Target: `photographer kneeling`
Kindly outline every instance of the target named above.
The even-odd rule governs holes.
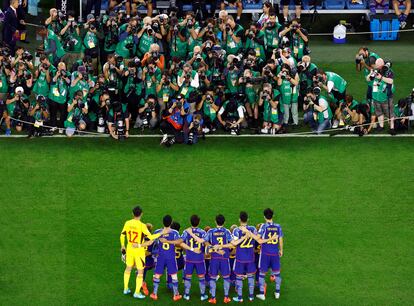
[[[127,105],[115,100],[110,105],[109,111],[108,113],[107,124],[110,135],[115,139],[122,140],[129,137],[129,133],[130,115],[127,109]]]
[[[166,109],[161,122],[160,127],[163,137],[160,144],[165,144],[168,148],[176,142],[181,142],[184,140],[181,138],[184,121],[184,118],[188,113],[190,106],[182,95],[178,95],[177,99],[173,99],[170,108]],[[168,135],[173,135],[169,138]]]
[[[145,129],[143,128],[147,127],[153,129],[155,128],[158,122],[157,108],[158,106],[156,96],[152,95],[149,95],[145,100],[142,98],[139,105],[138,111],[138,115],[136,119],[136,123],[133,127]]]
[[[86,130],[87,126],[88,118],[87,113],[88,115],[88,107],[87,103],[83,99],[83,92],[79,89],[74,95],[73,99],[67,103],[67,111],[68,113],[66,121],[64,122],[64,126],[66,129],[66,135],[69,137],[73,136],[76,131],[82,131]]]
[[[242,103],[239,103],[237,98],[233,95],[228,101],[224,102],[217,115],[218,120],[226,131],[230,131],[231,135],[240,135],[240,129],[242,124],[245,120],[245,108]]]
[[[198,135],[202,133],[202,128],[203,122],[202,115],[200,114],[191,114],[187,115],[186,120],[184,127],[184,143],[185,143],[189,145],[196,144],[198,141]]]
[[[310,89],[306,95],[305,100],[314,109],[318,124],[315,132],[320,135],[324,130],[330,128],[331,126],[332,112],[330,108],[329,104],[326,98],[320,95],[321,91],[320,87],[315,87]]]
[[[359,103],[358,102],[354,100],[352,95],[346,95],[345,97],[345,101],[340,103],[339,107],[335,110],[335,118],[339,121],[339,125],[341,126],[345,124],[348,125],[354,125],[358,124],[359,120],[358,107]]]
[[[7,112],[4,116],[6,119],[6,125],[8,120],[10,120],[10,116],[15,119],[15,125],[16,131],[21,132],[23,129],[24,123],[16,120],[28,121],[28,113],[30,104],[27,95],[25,95],[23,87],[19,86],[15,88],[15,92],[10,94],[7,100],[6,99]],[[6,133],[6,135],[10,135],[11,133],[9,129]]]

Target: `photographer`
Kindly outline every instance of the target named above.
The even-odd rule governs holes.
[[[111,86],[118,88],[122,87],[121,86],[120,78],[123,74],[124,73],[123,68],[124,70],[123,58],[119,56],[116,56],[112,54],[108,55],[107,61],[103,66],[103,72],[105,79],[109,84]]]
[[[303,99],[304,95],[305,96],[309,89],[313,87],[313,82],[318,70],[318,67],[311,61],[311,57],[307,55],[303,56],[302,61],[297,64],[297,70],[299,74],[299,78],[300,82],[299,87],[299,99]]]
[[[283,64],[280,71],[278,75],[278,83],[280,94],[280,101],[283,107],[283,123],[286,127],[288,125],[290,116],[290,110],[292,113],[293,127],[298,127],[298,96],[299,92],[298,88],[299,82],[299,76],[296,71],[297,70],[292,70],[288,64]]]
[[[178,73],[178,81],[177,85],[180,87],[179,92],[182,96],[188,97],[190,93],[196,89],[200,86],[199,80],[199,76],[197,72],[193,70],[191,65],[187,63],[183,67],[182,71]]]
[[[145,55],[144,54],[150,51],[150,48],[152,44],[157,43],[157,39],[162,40],[162,34],[160,33],[160,29],[159,27],[154,29],[152,25],[153,21],[151,17],[148,16],[143,19],[143,26],[139,31],[137,34],[139,41],[137,52],[139,57],[141,58]],[[159,25],[158,22],[155,24]]]
[[[152,44],[150,48],[150,51],[146,53],[145,54],[141,62],[143,66],[147,65],[149,63],[153,63],[162,71],[164,71],[165,67],[165,59],[164,55],[160,54],[160,46],[157,44]]]
[[[240,86],[239,81],[242,74],[241,65],[242,67],[242,60],[243,58],[241,54],[237,55],[239,56],[229,55],[227,58],[227,69],[224,70],[224,75],[226,79],[226,93],[229,94],[236,94],[240,92]]]
[[[52,66],[51,65],[47,57],[43,54],[40,57],[40,63],[35,72],[34,78],[36,80],[33,87],[33,93],[46,97],[48,96],[50,88],[49,87],[49,83],[50,85],[52,79],[51,75],[56,71],[56,68]]]
[[[73,99],[67,103],[67,117],[64,123],[64,127],[66,128],[66,135],[69,137],[73,136],[76,131],[82,131],[86,130],[87,126],[88,118],[87,113],[88,115],[88,105],[84,98],[83,92],[79,89],[74,95]]]
[[[69,99],[72,99],[77,92],[82,92],[84,99],[88,95],[90,88],[93,87],[94,83],[91,79],[86,67],[84,66],[79,66],[76,71],[72,73],[72,80],[71,85],[69,91]]]
[[[245,109],[242,103],[239,103],[237,96],[233,95],[222,105],[217,115],[218,120],[224,129],[226,131],[230,131],[231,135],[239,135],[241,127],[245,120]]]
[[[144,82],[145,94],[145,99],[148,95],[153,94],[151,95],[156,95],[157,84],[160,82],[162,74],[160,69],[154,64],[156,63],[150,63],[145,67],[143,68],[142,77],[142,78]]]
[[[265,36],[263,32],[258,30],[256,23],[252,23],[249,28],[245,33],[246,41],[244,46],[245,50],[254,50],[255,54],[255,55],[259,60],[259,64],[265,61],[266,59],[265,51],[264,46],[264,38]]]
[[[32,70],[34,69],[33,60],[33,55],[28,51],[21,47],[17,47],[15,54],[14,60],[11,63],[12,67],[14,67],[19,63],[21,62],[25,64],[25,65],[28,70]]]
[[[393,94],[395,90],[394,83],[394,74],[391,68],[391,63],[389,62],[385,63],[383,59],[380,58],[375,61],[375,68],[367,77],[367,81],[372,79],[373,83],[372,97],[375,108],[375,112],[377,117],[380,128],[383,129],[384,127],[384,117],[386,116],[389,118],[390,134],[395,136],[394,123],[394,117]]]
[[[118,30],[119,32],[118,24],[117,22],[115,13],[110,13],[110,15],[109,16],[105,15],[103,17],[103,31],[104,35],[103,50],[101,57],[101,61],[102,63],[106,61],[108,55],[112,54],[115,52],[117,45],[119,41]]]
[[[178,92],[179,88],[177,84],[173,81],[167,72],[164,72],[159,83],[157,84],[156,89],[158,100],[158,104],[160,108],[160,114],[165,110],[167,105],[170,101],[170,97],[175,96],[176,92]]]
[[[261,74],[264,79],[274,87],[278,86],[277,85],[278,80],[277,73],[278,66],[275,61],[274,59],[268,59],[266,64],[263,68],[262,70],[262,74]]]
[[[111,105],[111,99],[109,93],[106,91],[104,91],[99,95],[98,100],[96,103],[96,108],[94,111],[94,117],[97,118],[93,121],[96,122],[96,129],[98,133],[105,133],[106,127],[107,118],[109,110],[109,106]],[[89,116],[91,119],[91,111],[89,111]]]
[[[158,110],[157,112],[158,105],[157,101],[156,96],[152,95],[149,95],[146,100],[142,99],[141,100],[139,104],[138,113],[134,127],[135,128],[142,128],[142,130],[146,127],[148,127],[154,130],[158,122]]]
[[[60,40],[58,36],[51,30],[44,27],[39,30],[38,34],[42,37],[43,41],[43,53],[48,56],[49,61],[55,66],[58,64],[65,54],[66,53],[64,50]]]
[[[202,52],[201,46],[195,46],[193,50],[193,52],[189,52],[188,57],[189,59],[187,63],[191,65],[193,69],[198,70],[198,68],[202,65],[208,66],[205,61],[206,57],[207,56],[203,53]]]
[[[92,66],[94,73],[98,73],[98,58],[100,53],[99,50],[99,40],[104,38],[103,37],[98,28],[98,24],[95,19],[94,15],[90,14],[87,17],[87,21],[84,25],[85,32],[83,36],[83,45],[85,56],[89,56],[92,60]]]
[[[263,124],[262,128],[260,132],[263,134],[274,134],[278,133],[281,129],[281,118],[279,108],[279,104],[280,94],[277,89],[272,90],[272,85],[268,83],[263,85],[263,90],[260,95],[259,102],[259,106],[263,106]]]
[[[223,45],[225,50],[228,55],[230,54],[235,55],[242,51],[243,45],[242,41],[243,37],[243,33],[244,31],[243,27],[235,22],[232,16],[228,16],[226,24],[222,24],[220,27],[222,31],[223,35]]]
[[[266,58],[270,58],[272,54],[275,49],[279,48],[280,37],[279,34],[279,30],[281,26],[277,21],[277,17],[275,11],[272,11],[270,14],[269,19],[264,23],[262,28],[261,31],[264,35],[263,39],[264,43],[264,47],[266,55]]]
[[[28,98],[28,96],[24,94],[24,88],[20,87],[16,87],[14,93],[11,93],[6,101],[7,112],[6,116],[19,120],[28,121],[28,113],[30,105]],[[19,121],[15,121],[15,125],[16,131],[21,132],[25,124],[25,123]]]
[[[257,128],[259,124],[258,120],[259,116],[258,101],[258,96],[259,84],[263,83],[263,78],[258,78],[258,73],[254,73],[249,69],[245,69],[243,73],[243,77],[239,81],[240,85],[241,83],[242,91],[246,97],[246,101],[245,106],[248,116],[248,122],[253,128]]]
[[[139,41],[137,30],[138,32],[137,23],[137,19],[131,19],[128,24],[122,25],[120,29],[121,34],[119,35],[115,53],[119,56],[123,57],[125,59],[130,59],[134,57],[136,53],[136,47]]]
[[[400,99],[397,104],[394,105],[394,112],[395,116],[400,119],[395,119],[395,130],[399,132],[404,132],[408,131],[410,119],[413,115],[412,108],[411,110],[412,103],[410,103],[409,99]]]
[[[68,70],[71,70],[73,63],[77,61],[78,59],[82,57],[82,41],[79,26],[76,22],[73,13],[68,13],[68,17],[67,22],[63,29],[60,31],[60,35],[62,38],[63,43],[63,47],[66,53],[62,60],[66,63]]]
[[[287,36],[289,40],[290,44],[290,49],[293,50],[293,54],[294,58],[298,61],[302,60],[302,57],[309,54],[309,49],[308,51],[307,47],[309,40],[307,31],[301,27],[300,20],[298,19],[293,19],[290,24],[290,25],[280,32],[280,37]]]
[[[44,122],[49,119],[49,114],[47,102],[45,96],[41,95],[38,95],[35,101],[30,105],[29,112],[29,121],[34,123],[28,126],[29,132],[29,137],[37,136],[38,137],[44,135],[46,132],[43,127]]]
[[[373,80],[367,79],[367,76],[370,74],[371,70],[375,69],[375,63],[376,61],[379,57],[376,53],[372,52],[366,47],[363,47],[359,49],[355,59],[356,66],[356,70],[359,72],[362,71],[365,79],[367,82],[368,87],[367,90],[366,98],[368,102],[372,102],[372,90]]]
[[[128,63],[128,69],[124,72],[123,79],[123,92],[125,99],[126,103],[128,103],[128,111],[133,117],[137,115],[138,104],[143,94],[143,83],[141,78],[142,76],[142,71],[141,64],[138,58],[133,58],[135,59]]]
[[[199,134],[202,134],[203,119],[201,114],[190,114],[186,116],[186,118],[183,131],[184,131],[184,143],[185,143],[189,145],[195,144],[198,142],[198,138]]]
[[[331,126],[332,112],[330,108],[329,104],[326,98],[321,95],[321,90],[319,87],[315,87],[310,89],[306,95],[306,100],[309,104],[314,109],[318,124],[315,132],[318,134],[322,134],[323,131],[330,128]]]
[[[213,42],[213,44],[217,42],[216,29],[216,22],[214,18],[208,18],[205,23],[207,25],[199,31],[197,36],[198,40],[202,39],[203,42],[205,42],[209,40]]]
[[[66,106],[69,84],[70,86],[70,74],[66,71],[66,67],[65,63],[61,62],[57,66],[57,70],[54,74],[51,81],[50,85],[50,89],[48,97],[49,98],[50,118],[50,122],[51,126],[56,127],[63,128],[63,122],[66,117],[67,105]],[[59,121],[57,121],[58,116],[56,115],[59,111]]]
[[[65,17],[63,13],[59,11],[55,8],[53,8],[49,10],[50,15],[45,21],[45,26],[49,29],[53,31],[56,35],[59,35],[64,26],[63,25],[64,20],[65,22]]]
[[[335,111],[335,117],[339,122],[339,126],[343,126],[344,124],[349,125],[354,125],[358,124],[359,120],[359,116],[358,111],[359,104],[358,102],[354,100],[352,95],[346,95],[345,100],[344,102],[340,103],[340,105]]]
[[[337,74],[333,72],[325,72],[320,68],[314,78],[314,85],[319,87],[325,89],[336,105],[336,107],[339,103],[344,101],[346,94],[347,83],[342,77]]]
[[[190,105],[185,100],[184,96],[178,95],[177,99],[173,99],[169,108],[167,108],[163,115],[163,119],[160,124],[160,129],[163,135],[163,137],[160,143],[161,145],[163,144],[168,147],[172,145],[176,142],[182,143],[183,141],[182,131],[185,117],[188,113]],[[172,135],[170,137],[167,135]]]
[[[188,48],[187,38],[186,35],[187,35],[185,27],[180,26],[177,18],[171,18],[169,31],[166,39],[169,44],[170,54],[171,58],[177,58],[181,60],[185,60],[187,56]]]
[[[33,77],[31,73],[27,67],[24,62],[19,62],[17,65],[17,72],[15,67],[10,74],[9,85],[10,83],[10,87],[13,91],[14,88],[21,87],[23,88],[26,95],[30,95],[33,84]]]
[[[217,113],[220,108],[220,100],[215,97],[215,92],[213,87],[209,87],[206,91],[201,100],[197,105],[196,111],[202,111],[203,117],[203,121],[204,125],[203,132],[207,133],[216,131],[218,124]]]

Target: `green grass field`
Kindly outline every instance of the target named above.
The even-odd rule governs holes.
[[[0,187],[1,201],[0,212],[1,236],[0,271],[0,305],[125,305],[154,304],[149,301],[141,302],[122,295],[123,269],[119,251],[119,233],[133,206],[139,202],[145,209],[144,220],[158,227],[164,214],[170,214],[184,226],[188,226],[188,217],[196,212],[202,217],[202,225],[212,225],[215,214],[222,213],[228,218],[227,226],[237,222],[238,212],[243,209],[250,213],[252,224],[262,222],[262,208],[272,207],[285,233],[285,255],[282,261],[282,295],[277,305],[410,305],[414,299],[412,275],[414,271],[413,248],[413,198],[414,186],[412,157],[414,138],[321,138],[303,139],[269,138],[239,138],[209,139],[193,147],[177,145],[169,150],[158,146],[158,139],[131,139],[121,144],[107,139],[78,139],[0,139],[2,183]],[[172,305],[169,294],[162,283],[157,305]],[[256,305],[275,304],[270,296],[266,302],[254,301]],[[178,302],[187,305],[199,304],[194,293],[192,302]],[[199,287],[194,283],[193,292],[197,293]],[[222,292],[220,288],[218,295],[221,302]]]

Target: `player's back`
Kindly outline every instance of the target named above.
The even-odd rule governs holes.
[[[217,227],[209,230],[206,236],[206,241],[213,246],[218,245],[224,245],[230,243],[232,239],[232,236],[229,230],[223,227]],[[224,250],[223,248],[224,254],[222,255],[218,253],[214,252],[211,253],[211,258],[218,259],[228,259],[229,257],[230,250],[228,248],[225,248]]]
[[[131,220],[126,221],[122,233],[124,233],[127,237],[128,242],[128,246],[130,246],[135,243],[140,244],[144,242],[143,228],[145,227],[146,229],[146,225],[139,220],[135,219],[131,219]]]
[[[259,230],[259,234],[263,239],[274,238],[274,240],[262,244],[261,249],[261,253],[264,254],[271,256],[277,256],[279,252],[279,241],[280,237],[283,237],[281,226],[272,222],[268,222],[263,224]]]
[[[241,243],[237,246],[236,251],[236,260],[240,262],[254,262],[255,258],[255,253],[254,255],[255,248],[255,244],[253,240],[253,238],[247,238]],[[236,228],[233,233],[234,239],[238,239],[244,237],[245,235],[240,228]],[[247,230],[255,234],[257,233],[256,228],[253,226],[246,226]]]
[[[158,257],[171,258],[175,258],[175,246],[172,244],[165,242],[166,243],[162,243],[158,240],[161,238],[166,239],[164,240],[172,241],[180,239],[180,235],[179,235],[178,231],[171,229],[168,233],[161,235],[157,241],[157,248],[156,246]],[[161,233],[163,229],[158,229],[160,230],[155,231],[155,234]]]
[[[197,263],[205,261],[204,260],[204,255],[205,249],[204,244],[197,242],[191,235],[186,232],[188,231],[184,231],[182,237],[184,243],[195,249],[198,249],[202,252],[198,254],[192,251],[188,250],[186,252],[186,261],[189,262],[193,262]],[[196,236],[202,239],[204,239],[206,235],[206,233],[203,229],[197,228],[192,228],[192,233]]]

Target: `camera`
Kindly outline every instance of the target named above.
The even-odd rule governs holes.
[[[196,57],[196,59],[195,59],[197,62],[201,62],[202,61],[202,57],[201,54],[197,54]]]
[[[263,72],[264,70],[264,75],[268,77],[269,76],[270,76],[272,72],[270,67],[269,66],[265,66]]]
[[[358,54],[356,57],[355,62],[356,64],[360,64],[364,59],[364,56],[362,54]]]
[[[83,109],[85,106],[85,104],[82,99],[77,99],[76,101],[76,105],[79,109]]]
[[[22,59],[26,61],[32,61],[33,57],[33,56],[30,52],[26,51],[24,51],[22,55]]]
[[[194,25],[193,21],[190,19],[189,21],[188,19],[187,26],[188,29],[192,29]]]
[[[286,79],[288,75],[288,72],[286,70],[282,70],[280,74],[280,75],[282,79]]]
[[[228,25],[226,25],[225,30],[226,32],[230,32],[231,31],[231,27]]]
[[[155,22],[152,24],[152,28],[154,32],[159,32],[159,27],[160,29],[159,23]]]
[[[372,81],[376,78],[379,72],[377,71],[379,70],[374,69],[374,71],[373,69],[369,75],[369,79]]]
[[[307,68],[307,66],[305,62],[299,62],[297,66],[297,69],[299,73],[300,73],[306,70]]]
[[[147,33],[150,37],[151,36],[154,34],[154,31],[152,27],[150,26],[148,26],[147,29]]]
[[[209,52],[210,51],[212,47],[212,43],[209,41],[207,41],[204,48],[205,48],[206,52]]]
[[[250,30],[248,33],[247,37],[250,39],[252,39],[256,36],[255,35],[254,31]]]
[[[180,109],[181,109],[183,105],[181,101],[177,101],[176,103],[176,107]]]
[[[153,60],[158,60],[159,58],[159,53],[157,51],[153,51],[152,53],[151,51],[151,56]]]
[[[39,95],[36,100],[36,102],[40,107],[42,111],[47,111],[48,107],[46,99],[43,95]]]

